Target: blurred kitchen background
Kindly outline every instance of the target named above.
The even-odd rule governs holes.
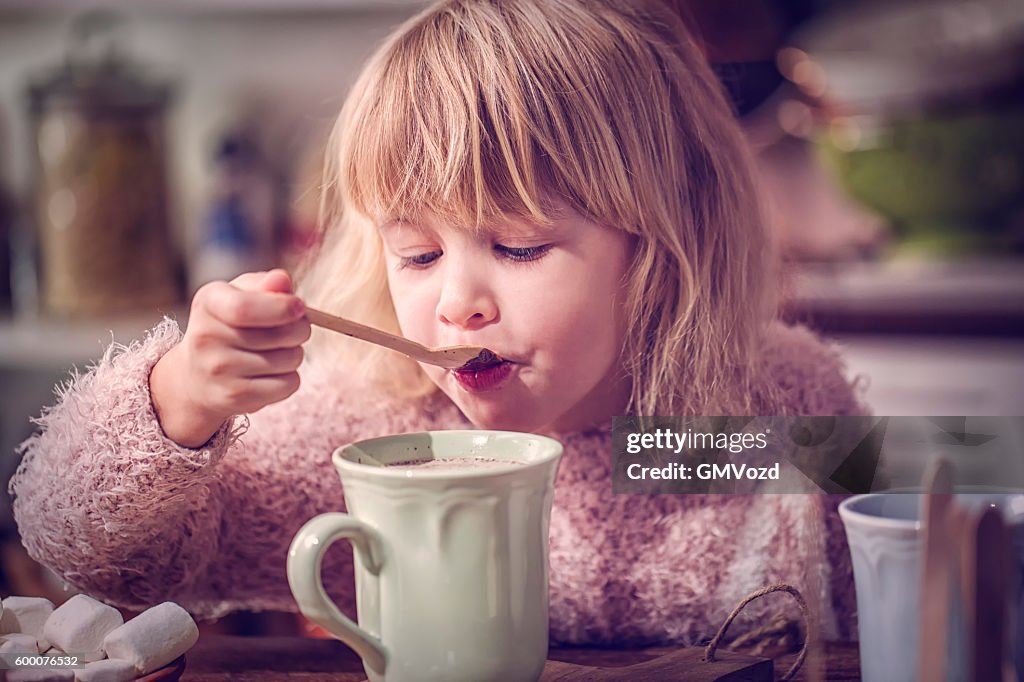
[[[23,555],[10,512],[5,483],[17,465],[14,447],[32,431],[29,419],[54,400],[53,385],[98,357],[111,341],[130,342],[167,313],[185,323],[189,294],[203,282],[274,265],[292,266],[315,239],[318,175],[327,131],[363,61],[390,30],[425,4],[414,0],[0,0],[0,446],[3,593],[65,595],[62,584]],[[807,324],[837,342],[877,415],[1020,415],[1024,408],[1024,0],[669,0],[696,29],[730,94],[756,155],[772,224],[786,260],[786,318]],[[222,625],[233,632],[288,630],[293,620],[247,614]]]

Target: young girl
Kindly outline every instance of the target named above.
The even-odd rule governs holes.
[[[414,430],[481,427],[551,433],[565,444],[551,520],[551,633],[554,641],[593,644],[690,643],[708,637],[743,595],[771,581],[790,581],[821,605],[824,635],[851,635],[852,585],[842,532],[828,498],[814,496],[612,495],[610,421],[617,414],[847,415],[864,413],[834,354],[807,331],[775,322],[771,249],[758,207],[744,144],[718,83],[678,18],[658,3],[587,0],[448,0],[426,10],[399,28],[368,64],[340,113],[328,153],[323,245],[295,293],[288,273],[278,270],[207,285],[195,295],[185,334],[169,319],[129,349],[111,350],[87,375],[76,377],[38,421],[42,429],[23,445],[24,459],[12,483],[15,515],[29,553],[77,588],[129,609],[173,599],[204,619],[239,609],[296,610],[284,573],[288,543],[306,519],[343,506],[342,490],[328,457],[334,448],[359,439]],[[445,371],[339,335],[311,336],[305,302],[432,346],[468,344],[490,347],[506,362],[477,373]],[[335,546],[324,564],[328,590],[344,610],[354,614],[351,552]],[[751,604],[754,620],[779,606]]]

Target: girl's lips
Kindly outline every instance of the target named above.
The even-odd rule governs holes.
[[[459,369],[451,371],[455,379],[465,390],[472,392],[481,392],[495,389],[503,383],[510,375],[513,369],[513,363],[506,361],[483,368],[474,370]]]

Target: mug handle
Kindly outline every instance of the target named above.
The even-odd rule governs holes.
[[[380,640],[363,629],[342,613],[329,597],[323,587],[321,575],[322,560],[327,549],[337,540],[349,539],[367,570],[374,575],[378,575],[384,559],[384,541],[376,529],[348,514],[335,512],[322,514],[311,519],[297,533],[290,546],[287,564],[287,574],[290,587],[301,612],[308,618],[348,645],[377,673],[384,675],[387,659],[387,651]]]

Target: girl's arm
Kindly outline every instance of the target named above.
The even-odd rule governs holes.
[[[244,274],[230,282],[212,282],[197,291],[191,306],[188,329],[184,335],[167,319],[144,342],[122,352],[113,347],[90,373],[75,377],[60,390],[60,401],[37,421],[42,430],[21,446],[23,461],[11,482],[15,517],[30,555],[61,574],[75,586],[124,605],[154,603],[179,592],[187,593],[215,555],[224,518],[225,495],[218,466],[244,427],[234,415],[253,412],[293,394],[300,384],[298,370],[309,329],[302,301],[292,294],[291,279],[284,270]]]
[[[342,487],[329,458],[334,448],[361,438],[432,427],[443,420],[449,428],[466,425],[454,413],[402,408],[368,390],[345,390],[339,377],[312,370],[295,396],[253,414],[250,429],[245,418],[231,418],[201,449],[182,448],[163,434],[151,403],[147,381],[152,366],[182,338],[175,322],[166,319],[143,341],[127,349],[111,349],[97,366],[61,389],[59,402],[39,418],[40,431],[20,446],[24,458],[11,483],[16,521],[29,554],[75,587],[118,606],[139,609],[167,600],[177,601],[201,620],[241,609],[295,610],[285,572],[288,545],[303,523],[316,514],[344,509]],[[351,551],[341,543],[327,554],[323,573],[327,588],[341,608],[351,613],[353,586]]]
[[[244,428],[244,421],[232,418],[224,423],[201,449],[184,448],[165,437],[155,416],[148,389],[148,376],[156,361],[181,339],[176,323],[166,318],[146,339],[127,348],[111,347],[100,362],[86,374],[76,375],[58,390],[59,400],[36,420],[41,429],[18,448],[23,458],[10,484],[15,518],[29,555],[57,572],[76,587],[124,604],[147,604],[188,588],[210,559],[222,509],[212,490],[216,487],[216,467]]]

